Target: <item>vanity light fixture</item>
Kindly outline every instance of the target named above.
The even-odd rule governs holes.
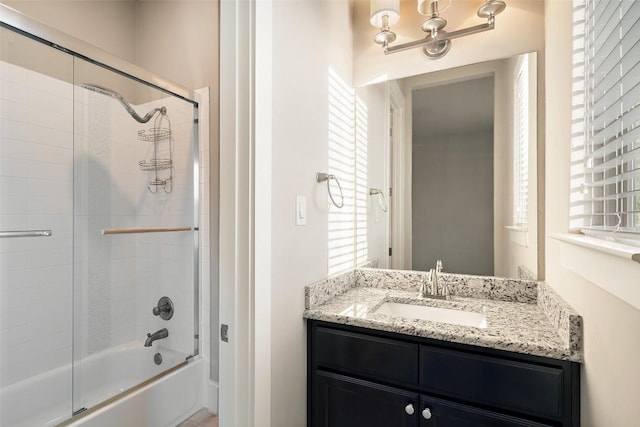
[[[447,22],[445,18],[440,17],[439,0],[417,0],[417,12],[429,18],[422,24],[422,30],[427,34],[425,38],[394,46],[389,45],[396,40],[396,35],[389,27],[399,21],[400,0],[370,0],[371,13],[370,24],[380,29],[380,32],[375,36],[374,41],[381,45],[385,54],[394,53],[418,47],[422,47],[423,54],[429,59],[438,59],[444,56],[450,50],[451,40],[465,36],[495,29],[495,16],[502,12],[506,7],[505,1],[497,0],[488,0],[478,9],[477,14],[480,18],[488,19],[486,23],[450,32],[444,31]],[[442,11],[450,7],[453,0],[449,0],[448,4]]]

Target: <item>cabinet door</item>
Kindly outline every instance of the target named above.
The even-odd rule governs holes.
[[[458,404],[444,400],[436,399],[422,396],[421,403],[418,413],[420,420],[420,427],[551,427],[547,424],[543,424],[519,418]]]
[[[490,356],[422,345],[420,349],[420,383],[423,387],[424,392],[444,397],[519,413],[527,416],[531,415],[557,419],[562,418],[567,410],[562,400],[565,374],[562,368],[499,358]]]
[[[418,405],[419,401],[419,395],[409,392],[341,375],[320,371],[315,371],[313,380],[312,419],[312,427],[354,427],[358,426],[377,427],[419,427]]]

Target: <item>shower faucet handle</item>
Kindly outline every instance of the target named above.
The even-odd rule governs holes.
[[[165,304],[161,306],[154,307],[152,311],[155,316],[159,316],[162,312],[165,312],[170,310],[170,308],[169,304]]]
[[[152,312],[154,316],[160,316],[162,319],[167,320],[171,319],[174,313],[174,305],[169,297],[163,296],[158,302],[157,306],[153,308]]]

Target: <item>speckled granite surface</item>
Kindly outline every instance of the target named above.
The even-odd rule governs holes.
[[[312,307],[316,307],[322,304],[336,296],[343,293],[347,290],[355,285],[355,279],[357,270],[351,270],[351,271],[328,278],[305,287],[305,308],[308,309]]]
[[[372,259],[358,266],[358,268],[378,268],[379,262],[378,264],[378,259]]]
[[[523,279],[537,280],[537,275],[527,267],[523,265],[518,265],[517,270],[518,268],[518,278]]]
[[[307,287],[305,317],[325,321],[473,345],[580,362],[582,361],[582,318],[569,306],[546,284],[529,280],[519,280],[448,274],[443,273],[440,277],[449,283],[452,299],[448,301],[421,298],[418,294],[420,283],[426,276],[425,272],[369,269],[358,269]],[[487,329],[385,315],[374,312],[385,302],[398,302],[476,312],[486,313]]]
[[[538,297],[537,304],[546,315],[551,323],[558,332],[561,338],[569,347],[572,353],[579,354],[582,358],[583,340],[583,328],[582,317],[560,297],[548,284],[541,282],[538,291]]]
[[[421,282],[427,280],[428,273],[421,271],[380,269],[374,268],[360,268],[316,283],[306,288],[306,309],[320,304],[354,286],[402,290],[418,292]],[[459,296],[517,302],[536,303],[538,282],[532,280],[514,279],[446,273],[442,272],[439,276],[441,283],[447,283],[451,294]],[[334,282],[339,282],[341,286],[332,286]]]

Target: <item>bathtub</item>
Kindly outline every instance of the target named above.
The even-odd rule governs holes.
[[[16,427],[53,426],[64,422],[63,426],[102,427],[174,426],[180,421],[204,406],[204,396],[205,363],[200,359],[185,362],[185,355],[168,350],[151,347],[145,348],[139,340],[91,355],[82,361],[81,375],[75,377],[78,407],[87,407],[87,411],[71,420],[72,378],[71,365],[65,366],[4,388],[0,397],[0,425]],[[158,367],[153,359],[156,352],[162,353],[163,361]],[[179,364],[183,364],[166,374],[161,375],[167,368]],[[145,381],[143,385],[130,389]],[[155,377],[152,381],[145,380]]]

